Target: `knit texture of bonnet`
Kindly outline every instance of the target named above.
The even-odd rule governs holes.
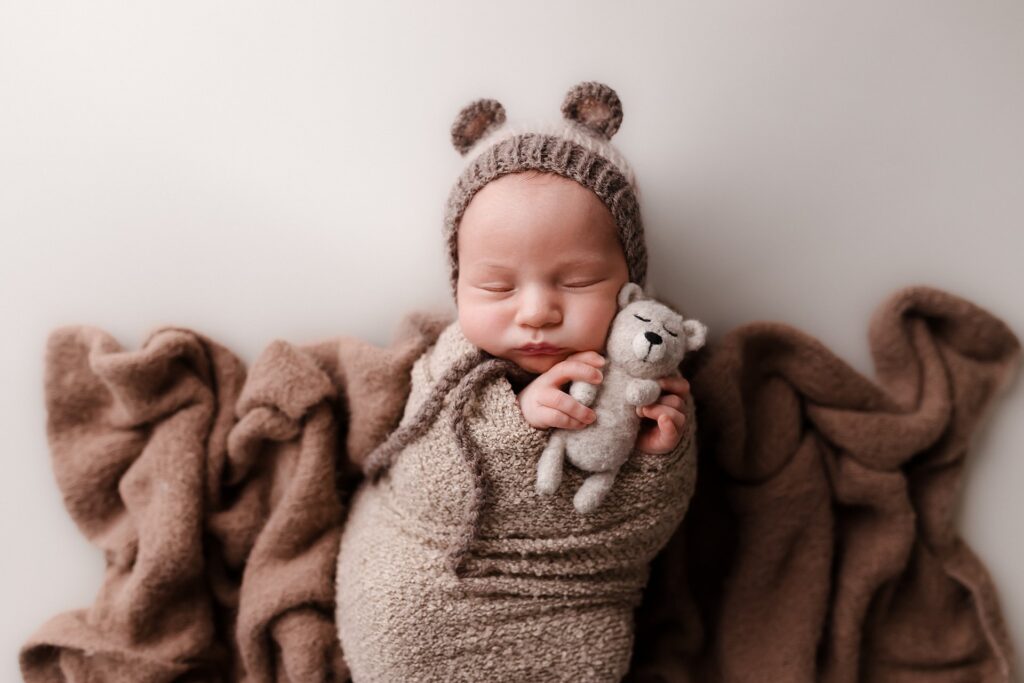
[[[504,175],[530,170],[554,173],[575,181],[592,191],[606,205],[614,219],[629,271],[630,281],[645,286],[647,256],[634,173],[625,159],[609,142],[622,122],[622,105],[615,91],[606,85],[592,81],[576,84],[566,95],[561,107],[562,119],[556,122],[507,124],[504,107],[494,99],[477,99],[461,109],[451,128],[452,145],[466,158],[463,170],[449,194],[445,211],[444,232],[447,243],[452,295],[456,298],[458,277],[457,235],[459,222],[472,197],[488,183]]]

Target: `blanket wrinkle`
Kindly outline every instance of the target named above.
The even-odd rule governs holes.
[[[693,368],[692,392],[697,403],[701,457],[697,491],[685,524],[658,558],[639,614],[637,663],[651,672],[687,671],[695,680],[938,681],[1009,681],[1016,668],[1012,644],[999,611],[995,588],[983,564],[957,535],[952,514],[960,486],[969,438],[999,392],[1006,390],[1020,363],[1020,343],[1003,322],[966,300],[930,287],[914,286],[894,292],[872,317],[869,340],[880,383],[870,383],[812,339],[780,323],[755,323],[732,330]],[[678,616],[698,611],[704,632],[691,638],[671,628]],[[667,592],[674,604],[657,604]]]
[[[229,421],[215,417],[220,401],[233,402],[242,378],[242,367],[228,350],[203,337],[173,329],[155,330],[141,352],[123,352],[110,336],[91,326],[57,328],[48,339],[45,383],[48,388],[47,430],[55,474],[70,514],[84,534],[102,549],[111,563],[93,608],[57,615],[41,631],[52,634],[36,648],[30,640],[22,657],[26,680],[117,679],[119,672],[132,671],[134,680],[147,681],[214,668],[216,629],[207,593],[201,536],[203,508],[208,476],[216,467],[208,468],[207,455],[223,445]]]
[[[636,618],[636,638],[628,681],[1007,682],[1019,671],[993,582],[982,561],[956,531],[954,516],[970,446],[1017,373],[1021,343],[1004,322],[971,302],[930,286],[911,286],[895,291],[876,309],[867,328],[875,379],[862,376],[815,339],[781,322],[755,322],[735,328],[683,362],[697,410],[698,483],[685,519],[656,558]],[[55,328],[47,339],[45,365],[46,430],[56,482],[75,525],[108,558],[105,579],[92,605],[53,616],[25,641],[18,658],[25,681],[345,681],[350,677],[334,624],[335,562],[349,498],[361,480],[365,457],[397,428],[410,389],[409,370],[452,319],[450,313],[416,312],[403,319],[388,348],[341,336],[302,346],[275,339],[249,369],[233,352],[192,329],[167,326],[152,331],[137,351],[125,350],[106,332],[84,324]]]

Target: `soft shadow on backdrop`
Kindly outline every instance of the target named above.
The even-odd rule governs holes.
[[[342,3],[5,3],[0,6],[0,408],[3,430],[3,651],[0,678],[17,680],[16,650],[31,631],[56,612],[89,605],[102,579],[103,558],[80,534],[64,510],[50,467],[42,395],[42,354],[48,330],[61,324],[95,324],[134,350],[158,324],[192,326],[251,361],[275,337],[301,343],[348,333],[385,345],[404,311],[450,306],[440,232],[443,203],[460,161],[447,134],[458,108],[478,96],[500,99],[512,119],[557,116],[563,93],[580,80],[601,80],[619,91],[625,121],[613,140],[637,169],[655,288],[710,326],[712,340],[745,321],[779,319],[818,337],[857,370],[874,377],[866,340],[868,317],[887,294],[907,284],[929,284],[970,299],[1024,334],[1022,257],[1024,246],[1024,5],[1015,2],[763,3],[720,3],[522,3],[501,7],[472,2]],[[963,536],[991,570],[1016,646],[1024,651],[1024,550],[1013,539],[1023,512],[1024,391],[1017,381],[997,405],[970,458],[958,519]]]

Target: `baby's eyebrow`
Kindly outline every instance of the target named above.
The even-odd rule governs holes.
[[[601,266],[605,264],[605,260],[598,258],[576,258],[560,262],[559,265],[563,267],[582,267]]]
[[[589,258],[581,257],[579,258],[572,258],[556,263],[557,268],[562,269],[578,268],[601,267],[605,265],[606,261],[600,258]],[[486,268],[512,272],[517,270],[516,266],[488,259],[479,259],[471,262],[471,266],[479,268]]]
[[[482,260],[472,262],[472,265],[479,267],[490,268],[500,270],[511,271],[515,270],[515,268],[496,261]]]

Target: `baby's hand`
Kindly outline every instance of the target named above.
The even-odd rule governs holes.
[[[688,381],[677,374],[657,380],[664,392],[656,403],[635,408],[640,418],[649,418],[641,423],[636,444],[636,448],[642,452],[652,454],[668,454],[674,450],[682,438],[686,417],[683,412],[686,396],[690,390]]]
[[[560,388],[574,379],[597,385],[603,380],[603,374],[599,368],[605,364],[605,359],[596,351],[583,351],[571,355],[531,381],[518,395],[517,400],[527,422],[535,428],[542,429],[553,427],[569,429],[580,429],[596,420],[596,413]]]

